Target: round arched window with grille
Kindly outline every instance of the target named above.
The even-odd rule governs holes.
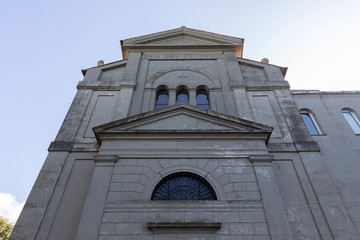
[[[215,192],[211,185],[203,178],[195,174],[187,172],[180,172],[171,174],[162,179],[156,186],[152,194],[151,200],[217,200]]]

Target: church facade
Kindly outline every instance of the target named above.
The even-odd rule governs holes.
[[[123,60],[106,64],[99,62],[98,66],[83,70],[84,79],[77,84],[78,91],[56,138],[49,146],[49,153],[12,234],[10,239],[145,240],[166,240],[170,239],[189,240],[221,239],[225,240],[353,239],[360,239],[360,122],[360,92],[291,91],[285,77],[287,68],[271,65],[265,58],[260,62],[242,58],[244,39],[182,27],[175,29],[121,41]]]

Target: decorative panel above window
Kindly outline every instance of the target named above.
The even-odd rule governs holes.
[[[359,120],[353,112],[349,110],[344,110],[346,109],[342,110],[342,113],[345,118],[350,126],[354,132],[356,134],[360,134],[360,124]]]
[[[312,135],[320,135],[321,133],[317,123],[316,122],[313,116],[310,112],[305,111],[301,111],[300,113],[311,136]]]
[[[152,194],[151,200],[217,200],[215,192],[211,186],[206,180],[199,176],[191,173],[185,172],[180,172],[169,175],[161,180],[156,186]]]

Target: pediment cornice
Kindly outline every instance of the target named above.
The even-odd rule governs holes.
[[[232,37],[185,27],[182,27],[174,29],[160,32],[123,40],[121,42],[122,51],[124,59],[127,59],[129,50],[137,50],[142,51],[151,49],[158,51],[180,49],[228,49],[230,48],[235,50],[238,57],[242,57],[242,52],[244,39]]]
[[[92,128],[100,145],[103,139],[132,138],[175,138],[230,138],[244,138],[249,139],[254,138],[258,139],[261,138],[267,142],[272,131],[272,127],[235,117],[204,109],[187,104],[178,104],[174,105],[111,122]]]

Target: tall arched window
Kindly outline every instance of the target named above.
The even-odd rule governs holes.
[[[210,109],[210,107],[208,97],[208,92],[204,89],[199,89],[198,91],[197,89],[196,98],[197,106],[205,109]]]
[[[178,92],[177,90],[176,99],[176,104],[181,103],[185,103],[189,104],[189,96],[188,92],[185,88],[181,87],[183,88],[179,88]]]
[[[168,106],[169,100],[169,94],[167,89],[163,88],[159,89],[157,92],[157,94],[155,108],[156,109]]]
[[[299,112],[300,113],[311,136],[312,135],[319,135],[321,134],[320,129],[317,124],[313,115],[309,111],[303,110]]]
[[[217,200],[215,192],[209,183],[203,178],[197,175],[187,172],[179,172],[167,176],[160,181],[156,186],[152,194],[151,200]]]
[[[359,120],[353,111],[347,109],[343,109],[342,112],[343,115],[354,132],[356,134],[360,134],[360,122]]]

